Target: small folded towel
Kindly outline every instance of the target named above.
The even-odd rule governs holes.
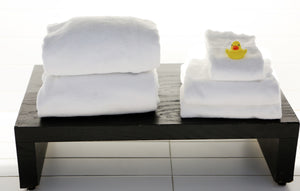
[[[43,84],[37,96],[37,108],[39,117],[44,117],[55,116],[59,117],[70,116],[82,116],[105,115],[115,114],[136,113],[154,111],[157,107],[157,103],[159,102],[158,93],[158,79],[156,70],[137,74],[104,74],[90,75],[68,76],[44,76],[43,80]]]
[[[63,23],[48,25],[48,33],[44,39],[43,50],[43,55],[44,69],[48,75],[78,75],[112,73],[136,73],[150,71],[159,66],[160,62],[160,50],[158,30],[153,22],[131,17],[102,17],[80,17],[71,19]]]
[[[208,30],[205,35],[206,39],[207,56],[211,64],[211,75],[212,79],[216,80],[225,81],[248,81],[259,80],[263,79],[263,67],[264,63],[262,55],[260,51],[257,47],[255,43],[255,37],[242,34],[238,35],[231,32],[220,32]],[[231,47],[231,42],[238,40],[243,48],[247,49],[246,55],[241,59],[232,59],[227,56],[225,49]]]
[[[234,82],[228,81],[218,81],[212,80],[209,74],[209,60],[196,60],[194,59],[189,62],[186,70],[184,75],[182,76],[183,80],[181,90],[181,96],[180,100],[181,104],[181,117],[217,117],[240,118],[251,118],[274,119],[281,117],[281,96],[279,86],[276,80],[271,73],[270,61],[266,60],[266,65],[264,71],[265,80],[256,81],[238,81]],[[185,69],[184,65],[181,69]]]

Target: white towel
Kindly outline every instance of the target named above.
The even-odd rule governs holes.
[[[257,47],[255,43],[255,37],[242,34],[238,35],[231,32],[220,32],[208,30],[205,35],[206,39],[207,51],[207,55],[211,63],[211,75],[212,79],[216,80],[225,81],[246,81],[259,80],[263,79],[263,67],[264,63],[262,55],[260,51]],[[228,57],[225,50],[231,48],[231,43],[236,40],[240,41],[242,49],[247,49],[247,52],[243,59],[232,59]]]
[[[247,118],[270,119],[280,119],[282,116],[281,109],[281,105],[279,104],[268,105],[252,106],[253,105],[245,106],[237,106],[225,105],[227,106],[219,105],[221,106],[213,105],[204,105],[188,104],[183,101],[181,103],[181,117],[184,118],[192,118],[196,117],[211,118]]]
[[[157,103],[159,102],[158,93],[158,79],[156,71],[152,71],[148,72],[135,74],[103,74],[91,75],[69,76],[47,76],[43,79],[44,83],[39,91],[37,99],[37,108],[39,117],[57,116],[61,117],[66,116],[81,116],[104,115],[116,114],[135,113],[154,111],[157,107]]]
[[[48,26],[48,35],[44,38],[43,51],[43,57],[44,69],[48,75],[78,75],[108,73],[138,73],[152,70],[160,65],[160,50],[158,30],[153,22],[131,17],[78,17],[65,22]]]
[[[196,59],[190,61],[183,77],[183,83],[181,89],[181,96],[180,100],[181,104],[181,117],[218,117],[241,118],[254,118],[272,119],[281,117],[281,99],[279,86],[276,80],[271,73],[270,64],[265,65],[265,74],[266,78],[264,80],[244,82],[244,81],[235,82],[227,81],[218,81],[212,80],[209,74],[208,60],[194,60]]]
[[[271,71],[269,63],[265,70],[266,72],[264,80],[256,81],[216,81],[211,79],[209,75],[209,64],[207,60],[197,60],[195,59],[190,61],[184,77],[183,86],[185,95],[185,99],[187,103],[203,104],[214,105],[221,105],[225,104],[232,105],[252,105],[275,104],[280,101],[280,91],[279,86],[276,80],[270,72]]]

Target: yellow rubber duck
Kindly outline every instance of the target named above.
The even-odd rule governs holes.
[[[247,49],[242,49],[239,41],[234,41],[231,45],[231,49],[226,49],[226,52],[229,58],[234,59],[242,59],[245,55],[247,53]]]

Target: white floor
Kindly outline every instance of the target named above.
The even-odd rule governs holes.
[[[36,190],[47,191],[66,191],[70,190],[74,191],[91,190],[115,191],[119,190],[126,191],[151,191],[196,191],[201,190],[205,191],[216,190],[229,191],[238,190],[280,190],[297,191],[300,187],[300,160],[297,158],[294,182],[288,184],[284,187],[280,186],[273,182],[270,173],[259,148],[258,143],[254,140],[211,140],[203,141],[198,140],[194,141],[139,141],[117,142],[92,142],[50,143],[47,153],[47,158],[44,165],[43,174],[40,185]],[[12,191],[19,190],[17,164],[15,151],[13,142],[3,142],[0,145],[0,190]]]

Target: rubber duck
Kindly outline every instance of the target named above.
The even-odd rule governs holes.
[[[239,41],[234,41],[233,43],[232,41],[231,48],[232,49],[226,49],[226,52],[229,58],[234,59],[242,59],[245,55],[247,53],[247,49],[242,49]]]

